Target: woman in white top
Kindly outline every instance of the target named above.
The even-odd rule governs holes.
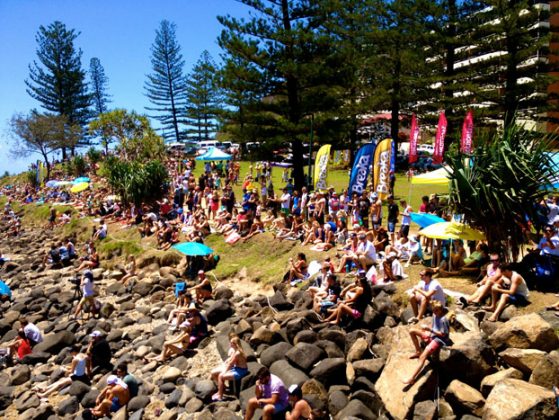
[[[66,376],[53,383],[45,388],[38,387],[34,388],[39,398],[44,398],[56,391],[64,388],[72,384],[73,381],[79,381],[89,385],[90,383],[89,377],[91,373],[91,368],[90,359],[88,355],[84,353],[80,353],[80,348],[76,344],[71,348],[70,353],[72,356],[72,361],[66,370]]]

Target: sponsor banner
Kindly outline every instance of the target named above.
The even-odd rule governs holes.
[[[374,190],[378,195],[381,200],[385,200],[388,197],[390,189],[390,179],[391,163],[393,152],[393,139],[384,139],[377,146],[374,154],[373,169],[373,182]]]
[[[433,163],[437,164],[441,164],[443,162],[444,144],[447,128],[447,123],[446,116],[443,110],[440,114],[436,135],[433,157]]]
[[[467,154],[471,154],[473,143],[473,115],[471,109],[467,113],[463,123],[461,141],[461,153]]]
[[[410,165],[418,160],[417,147],[419,132],[419,126],[417,123],[417,119],[415,114],[412,114],[411,130],[410,131],[409,159],[408,161]]]
[[[367,182],[373,159],[373,154],[375,150],[375,144],[369,143],[361,147],[356,154],[354,164],[351,172],[349,188],[349,198],[355,193],[361,195],[366,188]]]
[[[315,190],[320,191],[328,190],[327,184],[328,164],[330,152],[331,145],[327,144],[322,146],[317,153],[316,156],[314,171],[314,186]]]

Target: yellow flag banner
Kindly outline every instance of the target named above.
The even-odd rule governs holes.
[[[381,200],[385,200],[389,196],[390,180],[390,167],[392,148],[392,139],[385,139],[378,143],[375,150],[373,164],[373,170],[374,190],[378,195]]]
[[[315,162],[314,173],[314,186],[316,191],[322,191],[327,190],[327,182],[328,164],[330,152],[331,145],[327,144],[322,146],[317,153]]]

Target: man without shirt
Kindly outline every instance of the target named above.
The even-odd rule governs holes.
[[[502,284],[509,284],[509,287],[499,284],[493,285],[491,292],[491,306],[485,307],[483,308],[489,311],[493,311],[493,315],[488,320],[493,322],[497,321],[502,312],[509,303],[518,306],[525,306],[529,304],[529,290],[523,277],[513,270],[511,265],[508,264],[501,267],[502,274],[506,281]]]

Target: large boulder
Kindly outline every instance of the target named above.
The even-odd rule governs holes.
[[[499,326],[495,332],[489,337],[489,341],[494,348],[498,350],[511,347],[525,349],[536,349],[549,352],[559,347],[559,338],[552,326],[539,315],[534,313],[529,314],[516,317]]]
[[[487,376],[482,380],[481,385],[481,392],[484,397],[487,397],[493,388],[498,382],[508,378],[517,379],[523,379],[523,373],[515,368],[509,368],[507,369],[501,370],[493,374]]]
[[[517,369],[528,375],[530,375],[538,363],[548,354],[540,350],[530,349],[509,348],[499,353],[502,360],[506,362],[509,366]]]
[[[377,416],[364,404],[360,400],[354,399],[349,402],[334,418],[337,420],[342,420],[352,418],[363,420],[376,420]]]
[[[45,352],[51,354],[57,354],[63,349],[71,345],[75,342],[75,337],[73,333],[67,330],[58,332],[46,335],[41,343],[38,344],[34,347],[33,352]]]
[[[483,396],[479,391],[464,383],[457,380],[453,380],[446,389],[445,394],[445,398],[452,406],[457,414],[472,414],[476,416],[481,416],[483,407],[485,403],[485,400]]]
[[[292,366],[285,360],[278,360],[271,365],[270,370],[271,373],[279,377],[284,383],[286,387],[288,387],[294,384],[300,386],[310,378],[306,374],[298,369]]]
[[[470,331],[463,333],[452,333],[451,337],[454,343],[451,347],[444,349],[440,352],[440,362],[442,371],[450,380],[457,379],[477,388],[482,379],[495,371],[495,354],[493,350],[485,341],[479,331]],[[464,366],[469,366],[465,370]]]
[[[529,382],[549,389],[553,386],[559,386],[559,351],[554,351],[549,354],[544,356],[540,362],[536,366],[533,370],[529,380]]]
[[[331,415],[335,416],[348,404],[349,400],[345,393],[339,390],[335,390],[329,394],[328,399],[328,410]]]
[[[333,385],[342,385],[346,383],[346,363],[344,358],[326,358],[319,362],[317,366],[312,369],[310,376],[320,382],[326,387]]]
[[[557,418],[558,413],[554,394],[551,390],[516,379],[505,379],[497,383],[489,395],[484,406],[483,415],[483,420],[524,419]]]
[[[419,375],[413,386],[407,386],[402,383],[408,380],[417,367],[418,361],[409,359],[410,354],[414,354],[415,350],[412,343],[406,326],[400,326],[395,329],[392,339],[393,345],[381,374],[375,385],[375,389],[384,404],[386,409],[393,418],[400,419],[409,418],[412,414],[415,403],[431,398],[436,386],[436,379],[431,368],[429,360],[427,361],[423,370]]]
[[[260,361],[264,366],[269,367],[275,362],[284,358],[286,354],[293,346],[286,342],[280,342],[266,348],[260,355]]]
[[[262,344],[273,344],[281,340],[281,336],[276,332],[263,325],[257,329],[254,332],[249,341],[251,345],[255,348]]]
[[[356,377],[363,376],[373,381],[377,380],[383,368],[385,363],[385,359],[366,359],[364,360],[358,360],[352,363],[355,374]]]
[[[224,321],[230,317],[234,311],[229,301],[224,299],[220,299],[212,304],[206,311],[206,315],[209,325],[216,325],[220,322]]]
[[[290,363],[306,372],[310,371],[313,366],[319,360],[325,356],[325,352],[319,347],[313,344],[312,344],[302,342],[297,344],[286,353],[285,356]]]
[[[437,412],[437,406],[434,402],[430,400],[426,400],[418,403],[415,405],[413,413],[413,420],[435,420]]]

